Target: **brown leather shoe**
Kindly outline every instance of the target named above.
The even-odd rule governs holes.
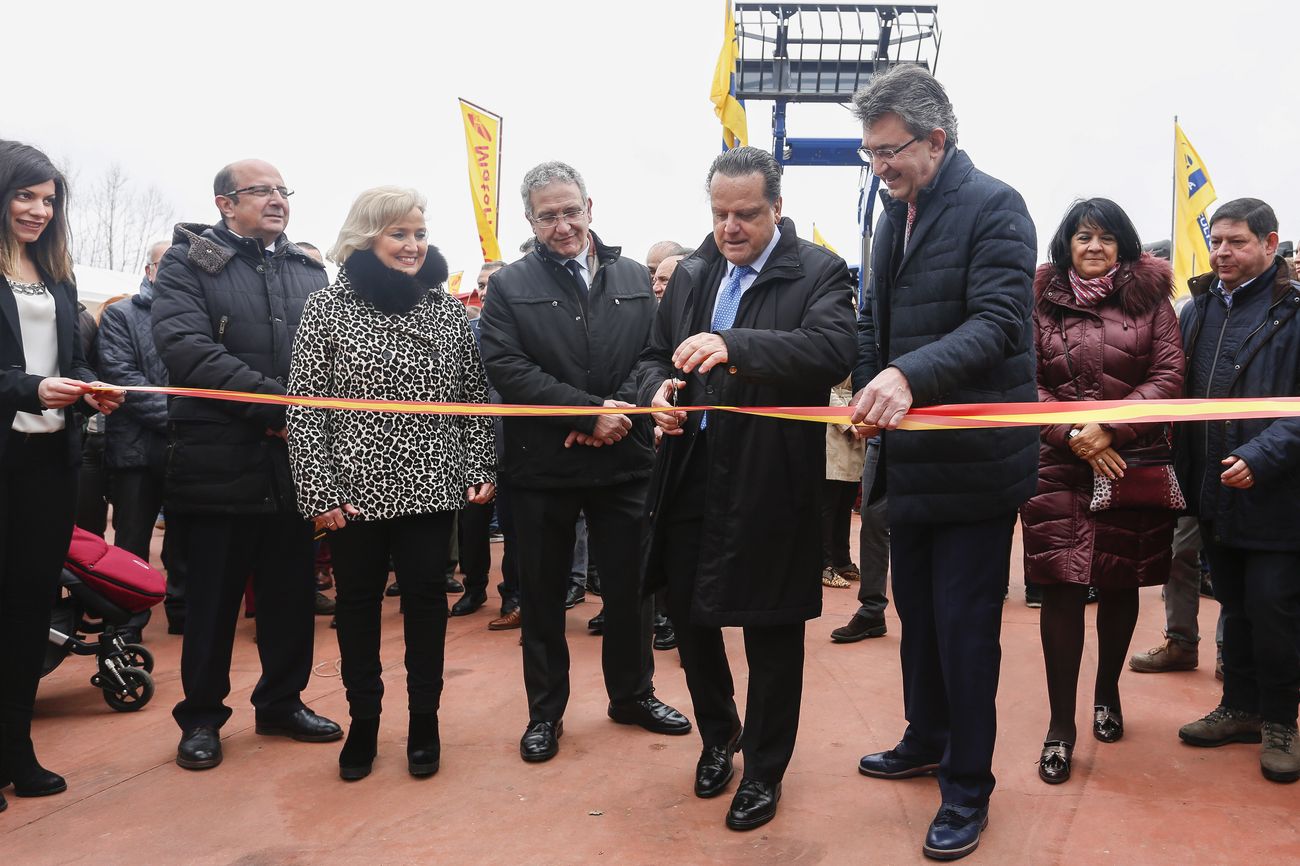
[[[518,607],[506,614],[490,621],[488,625],[488,630],[506,630],[517,629],[521,627],[521,613]]]
[[[1151,673],[1195,670],[1198,665],[1198,648],[1168,638],[1165,643],[1146,652],[1133,653],[1128,664],[1133,671]]]

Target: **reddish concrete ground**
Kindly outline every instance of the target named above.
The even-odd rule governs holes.
[[[360,783],[337,780],[337,744],[309,745],[255,735],[248,697],[259,673],[251,621],[241,620],[232,680],[234,716],[224,730],[225,764],[214,770],[190,773],[172,763],[178,734],[168,711],[180,695],[177,669],[180,641],[155,624],[146,637],[158,660],[154,702],[136,714],[115,714],[88,685],[92,661],[71,658],[41,684],[35,738],[43,762],[68,776],[69,792],[45,799],[17,799],[0,818],[0,864],[50,864],[565,863],[920,863],[922,836],[939,803],[933,779],[890,782],[863,778],[855,768],[860,754],[893,745],[903,729],[896,617],[889,611],[889,636],[852,645],[833,645],[827,635],[855,609],[853,590],[826,590],[824,617],[809,624],[802,728],[777,819],[757,832],[734,834],[721,821],[730,796],[703,802],[690,793],[697,737],[659,737],[606,720],[598,642],[583,626],[599,605],[581,604],[569,616],[574,691],[558,758],[541,766],[521,763],[516,747],[526,719],[517,632],[486,632],[491,604],[474,616],[451,620],[442,716],[443,768],[432,779],[412,780],[405,771],[401,631],[395,602],[387,605],[383,648],[390,694],[375,772]],[[1255,745],[1201,751],[1179,744],[1176,728],[1215,706],[1219,694],[1210,657],[1198,672],[1126,676],[1122,682],[1127,735],[1113,746],[1081,738],[1070,783],[1052,788],[1038,781],[1035,764],[1048,717],[1035,611],[1025,608],[1015,577],[1004,617],[1000,731],[990,826],[970,863],[1300,863],[1300,786],[1278,786],[1260,777]],[[317,620],[317,669],[305,697],[315,710],[346,721],[346,702],[336,670],[337,645],[324,617]],[[690,715],[689,698],[674,653],[656,653],[658,694]],[[1158,590],[1146,590],[1135,645],[1145,649],[1159,638],[1163,615]],[[1080,730],[1087,735],[1094,651],[1090,641],[1080,696]],[[728,643],[742,694],[745,668],[738,640]],[[1214,604],[1204,605],[1202,627],[1212,632]]]

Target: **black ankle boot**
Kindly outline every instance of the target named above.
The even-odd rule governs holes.
[[[410,717],[407,749],[409,774],[416,777],[430,776],[438,772],[440,761],[440,743],[437,713],[412,713]]]
[[[63,777],[44,768],[36,759],[29,734],[29,728],[15,731],[13,725],[6,725],[3,732],[3,743],[0,747],[0,789],[12,782],[15,795],[22,797],[40,797],[66,792],[67,784]]]
[[[377,751],[377,743],[380,721],[379,717],[352,719],[345,743],[339,755],[339,771],[341,779],[351,781],[363,779],[370,774]]]

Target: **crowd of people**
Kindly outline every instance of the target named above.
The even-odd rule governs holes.
[[[544,162],[524,174],[520,197],[534,236],[516,262],[488,262],[479,274],[480,316],[443,290],[448,263],[430,242],[422,194],[401,186],[374,187],[357,196],[327,257],[339,266],[332,283],[317,248],[288,239],[291,191],[274,165],[246,159],[216,173],[213,224],[184,223],[151,250],[140,292],[103,310],[93,359],[84,347],[67,238],[66,179],[41,152],[0,141],[1,410],[11,429],[0,443],[0,622],[12,650],[0,673],[0,782],[22,797],[60,793],[67,783],[37,761],[29,732],[52,600],[75,517],[86,418],[104,417],[105,465],[117,544],[146,557],[156,516],[165,508],[168,631],[182,635],[179,766],[196,771],[220,765],[236,623],[246,594],[255,605],[262,676],[252,694],[257,734],[342,743],[339,777],[357,781],[373,772],[385,688],[379,654],[383,597],[401,593],[411,776],[433,776],[440,764],[439,712],[447,620],[486,605],[493,520],[504,538],[500,610],[489,629],[519,629],[528,714],[518,748],[526,763],[557,756],[570,692],[565,613],[599,583],[603,673],[611,721],[702,742],[692,786],[701,799],[727,792],[741,751],[744,770],[724,817],[728,828],[750,831],[774,818],[798,733],[807,621],[821,616],[823,588],[858,587],[859,611],[830,637],[843,644],[886,634],[887,574],[900,621],[905,729],[897,745],[862,757],[860,773],[883,780],[936,775],[941,804],[922,842],[926,856],[953,860],[974,851],[989,817],[1002,622],[1015,526],[1022,524],[1025,582],[1037,591],[1050,718],[1037,769],[1046,784],[1070,779],[1087,602],[1099,602],[1092,736],[1108,744],[1125,735],[1120,683],[1144,586],[1166,585],[1167,642],[1127,660],[1140,673],[1197,667],[1196,608],[1204,557],[1221,611],[1222,701],[1177,734],[1193,747],[1259,742],[1262,775],[1279,783],[1299,780],[1300,620],[1300,419],[1247,418],[1181,424],[1083,423],[960,430],[899,430],[913,405],[1296,396],[1300,353],[1300,283],[1278,249],[1278,219],[1263,200],[1239,198],[1217,208],[1208,225],[1213,272],[1197,278],[1179,317],[1170,265],[1146,252],[1121,205],[1101,197],[1072,204],[1037,267],[1037,231],[1017,190],[979,170],[957,143],[957,117],[942,85],[920,67],[895,67],[854,95],[864,160],[885,186],[864,301],[841,257],[802,238],[782,211],[781,168],[768,152],[744,145],[722,152],[705,174],[714,230],[693,247],[657,243],[642,265],[596,234],[585,179],[566,162]],[[574,407],[574,414],[489,416],[386,413],[121,392],[114,385],[166,385],[268,394],[377,400]],[[349,715],[346,728],[304,704],[318,611],[334,613]],[[653,647],[678,649],[695,718],[655,697]],[[846,421],[830,425],[683,406],[844,406]],[[738,705],[722,629],[741,628],[749,675],[744,710]],[[861,511],[860,566],[850,559],[850,510]],[[319,587],[329,583],[337,600],[322,609]]]

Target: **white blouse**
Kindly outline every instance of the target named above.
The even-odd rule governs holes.
[[[43,284],[14,283],[10,282],[17,305],[27,374],[45,377],[59,376],[55,301]],[[25,433],[50,433],[65,429],[64,411],[60,409],[48,409],[37,415],[22,411],[16,412],[12,427],[14,431]],[[39,285],[41,291],[32,291]]]

